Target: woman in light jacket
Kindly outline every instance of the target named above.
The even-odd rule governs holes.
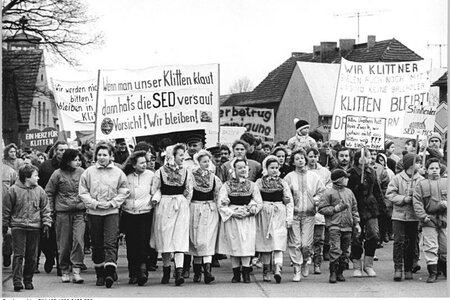
[[[136,151],[130,155],[125,163],[124,172],[127,177],[127,181],[130,189],[130,195],[125,201],[122,207],[121,225],[125,234],[125,238],[127,247],[127,255],[129,275],[129,284],[137,284],[141,286],[147,282],[148,274],[146,266],[146,262],[149,250],[151,226],[151,187],[154,173],[147,169],[146,151]]]
[[[217,205],[218,194],[222,184],[219,178],[212,173],[209,169],[210,161],[212,156],[207,150],[200,150],[194,157],[195,165],[200,166],[192,171],[193,193],[192,200],[190,206],[190,241],[189,246],[190,250],[190,254],[194,256],[194,262],[193,266],[194,270],[194,282],[201,282],[201,269],[203,260],[204,278],[204,282],[208,284],[216,279],[211,274],[211,269],[212,257],[215,253],[219,226],[219,215]]]
[[[67,149],[64,153],[61,160],[60,167],[51,176],[46,186],[45,190],[47,194],[52,212],[56,217],[56,222],[55,226],[57,243],[59,255],[59,261],[62,274],[61,280],[64,283],[70,282],[70,273],[72,273],[74,283],[84,283],[80,275],[81,268],[84,263],[84,242],[85,222],[84,218],[85,210],[85,206],[82,200],[78,198],[80,178],[84,171],[81,167],[81,153],[74,149]],[[72,267],[72,272],[69,271]]]
[[[241,281],[241,265],[242,267],[242,278],[244,283],[250,283],[250,262],[252,257],[255,253],[256,229],[256,223],[255,216],[261,208],[262,204],[261,196],[258,188],[256,184],[247,179],[248,173],[248,166],[245,158],[235,158],[230,163],[232,178],[223,185],[219,193],[219,212],[222,220],[219,231],[219,236],[218,253],[223,254],[230,255],[233,272],[232,283],[236,283]]]
[[[164,166],[157,170],[154,177],[152,187],[152,202],[155,207],[154,218],[154,226],[152,231],[151,246],[162,254],[163,264],[163,276],[161,282],[163,285],[169,283],[170,277],[170,269],[171,254],[174,253],[174,262],[176,274],[175,283],[178,286],[184,283],[184,279],[182,275],[183,270],[184,254],[189,251],[189,227],[190,211],[189,206],[192,196],[192,189],[191,176],[187,169],[183,167],[185,151],[185,146],[181,144],[177,144],[166,148],[166,160]]]
[[[113,285],[117,267],[118,249],[119,223],[119,209],[130,193],[128,186],[127,179],[123,171],[116,166],[113,161],[113,154],[112,145],[102,142],[97,144],[95,152],[96,164],[85,170],[81,177],[79,189],[81,198],[85,204],[87,209],[87,214],[92,242],[92,259],[94,263],[97,279],[96,285],[101,286],[105,285],[108,289]]]
[[[283,263],[283,253],[286,249],[287,239],[287,228],[291,228],[293,216],[293,201],[290,189],[286,181],[279,177],[279,173],[280,164],[278,158],[273,155],[268,155],[262,163],[263,167],[263,177],[257,180],[256,185],[260,191],[263,202],[262,210],[256,216],[256,251],[261,253],[261,257],[263,264],[263,281],[270,281],[270,276],[268,272],[270,267],[270,263],[273,253],[275,268],[274,277],[277,283],[281,283],[281,271]]]

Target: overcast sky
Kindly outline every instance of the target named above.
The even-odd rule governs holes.
[[[230,86],[238,79],[246,75],[255,87],[275,68],[289,58],[292,52],[312,52],[313,45],[319,45],[321,41],[337,41],[341,38],[357,38],[357,12],[361,15],[359,21],[360,43],[367,42],[367,35],[375,35],[377,41],[395,38],[421,56],[433,59],[433,67],[439,67],[439,47],[426,44],[447,44],[447,0],[307,0],[89,0],[89,12],[99,17],[95,27],[103,31],[105,36],[105,44],[98,49],[77,55],[81,65],[75,69],[66,65],[52,65],[48,67],[48,76],[63,80],[77,80],[95,77],[98,69],[139,69],[151,66],[168,65],[180,65],[220,63],[220,84],[221,94],[228,94]],[[442,66],[447,68],[447,46],[442,47]]]

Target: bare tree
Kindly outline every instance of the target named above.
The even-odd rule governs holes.
[[[91,27],[97,18],[89,15],[87,12],[87,8],[83,0],[4,0],[2,6],[2,21],[3,40],[9,36],[13,36],[21,32],[27,33],[41,38],[40,42],[56,60],[62,59],[74,66],[77,62],[74,52],[84,50],[86,46],[93,46],[102,44],[103,40],[103,33],[95,30]]]
[[[229,89],[230,93],[237,93],[248,92],[252,90],[253,90],[253,85],[251,81],[247,76],[240,78],[233,83]]]

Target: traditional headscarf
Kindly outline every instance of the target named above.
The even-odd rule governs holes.
[[[233,158],[230,162],[230,169],[229,171],[232,178],[237,179],[235,172],[235,168],[234,165],[236,161],[239,158]],[[246,165],[246,178],[247,178],[249,174],[249,170],[248,163],[246,159],[240,159],[240,161],[244,161]]]
[[[174,167],[175,163],[174,158],[173,148],[174,150],[175,145],[169,145],[171,146],[167,146],[165,152],[165,159],[164,164],[167,165]]]
[[[204,156],[208,156],[211,160],[212,158],[212,156],[210,152],[206,150],[202,149],[200,151],[195,154],[194,154],[193,158],[194,162],[197,166],[200,166],[199,159]]]
[[[269,155],[263,160],[262,165],[262,169],[263,167],[262,173],[264,176],[268,175],[268,171],[267,169],[268,165],[272,163],[272,162],[276,162],[279,166],[281,166],[278,160],[278,158],[274,155]],[[276,175],[279,176],[280,174],[279,169]]]

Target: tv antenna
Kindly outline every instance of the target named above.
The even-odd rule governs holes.
[[[439,60],[440,58],[439,63],[440,61],[439,66],[441,69],[442,67],[442,47],[446,47],[448,45],[446,44],[441,44],[439,43],[435,44],[431,43],[427,43],[427,48],[434,47],[439,47]]]
[[[357,41],[359,44],[360,34],[360,17],[366,17],[378,15],[384,12],[388,12],[390,10],[381,10],[377,11],[373,11],[357,12],[349,13],[335,14],[332,16],[337,17],[356,18],[357,18]]]

